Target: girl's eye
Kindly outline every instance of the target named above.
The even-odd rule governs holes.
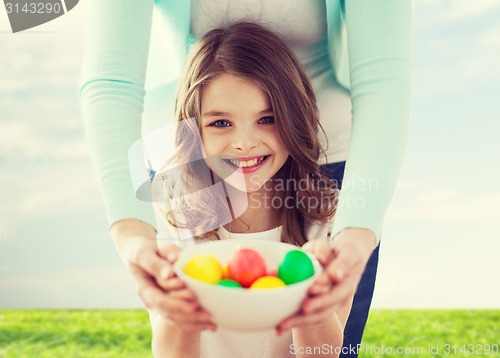
[[[230,123],[226,120],[216,120],[210,124],[210,126],[217,127],[221,127],[221,128],[230,126]]]
[[[266,117],[264,117],[260,119],[260,123],[265,124],[275,123],[274,122],[274,117],[268,116]]]

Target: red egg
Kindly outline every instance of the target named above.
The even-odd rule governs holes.
[[[259,253],[251,249],[239,249],[231,256],[228,262],[228,276],[229,278],[238,282],[244,287],[249,287],[256,280],[261,277],[266,275],[266,268],[265,261]]]

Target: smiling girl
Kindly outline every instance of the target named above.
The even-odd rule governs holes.
[[[328,179],[321,174],[318,161],[322,151],[317,134],[320,127],[314,94],[308,79],[293,54],[278,36],[258,25],[240,21],[226,28],[209,31],[198,43],[189,62],[177,96],[176,115],[178,122],[176,137],[176,152],[168,166],[169,170],[157,173],[154,184],[160,182],[168,195],[167,224],[171,234],[180,237],[191,236],[194,240],[244,238],[277,240],[301,246],[309,241],[309,249],[319,256],[331,254],[327,239],[335,210],[336,190]],[[314,284],[302,306],[300,323],[292,326],[283,321],[275,330],[248,334],[233,332],[216,327],[209,314],[200,307],[194,295],[173,273],[159,283],[169,296],[168,315],[150,311],[153,330],[153,351],[156,357],[302,357],[306,347],[318,347],[324,344],[342,348],[343,332],[353,298],[334,308],[325,295],[331,289],[329,280]],[[171,244],[162,250],[173,264],[179,248]],[[332,349],[331,356],[339,355]]]

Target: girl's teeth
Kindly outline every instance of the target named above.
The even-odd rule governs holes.
[[[245,168],[254,166],[262,162],[265,158],[266,157],[260,157],[262,158],[255,159],[248,161],[229,160],[230,163],[235,166]]]

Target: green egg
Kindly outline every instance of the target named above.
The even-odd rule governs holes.
[[[314,269],[312,261],[306,253],[300,250],[292,250],[287,253],[283,258],[278,268],[278,277],[282,280],[288,285],[300,282],[305,280],[311,277],[314,273]]]
[[[233,280],[227,279],[223,279],[217,283],[217,285],[232,288],[242,288],[242,286],[237,282]]]

